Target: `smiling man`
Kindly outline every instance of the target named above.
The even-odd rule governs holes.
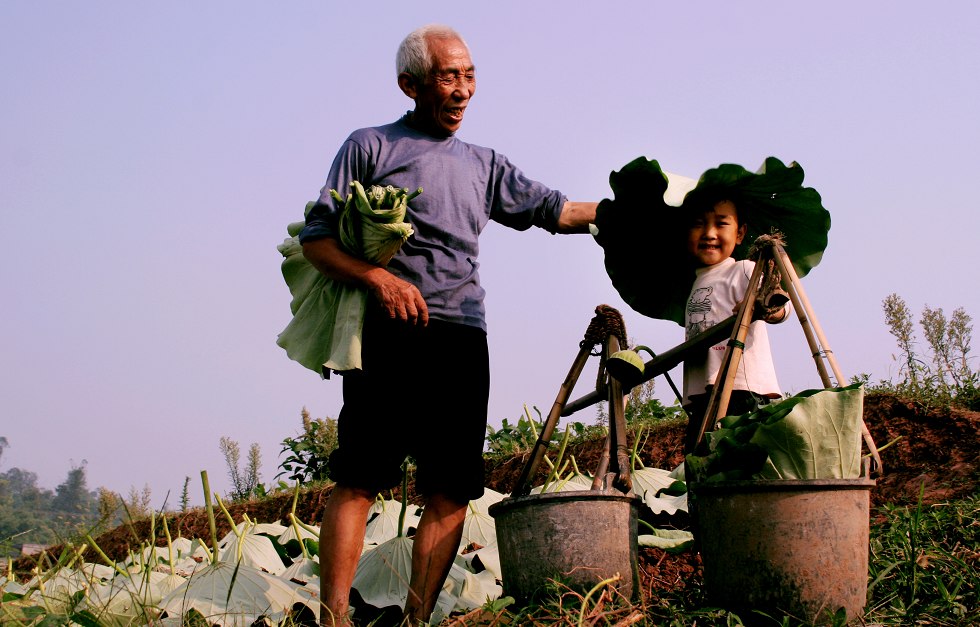
[[[400,483],[402,461],[409,455],[416,461],[416,490],[425,497],[424,512],[414,540],[413,565],[405,616],[414,622],[428,620],[458,548],[468,501],[483,496],[483,441],[486,430],[489,375],[484,299],[478,272],[479,235],[490,219],[520,231],[536,226],[554,233],[584,233],[595,215],[595,202],[569,202],[564,195],[528,178],[497,151],[463,142],[456,136],[476,87],[476,72],[467,45],[454,29],[430,24],[406,36],[396,57],[398,87],[414,102],[414,109],[392,124],[354,131],[336,155],[319,198],[300,237],[305,257],[328,277],[364,288],[372,297],[364,320],[361,370],[343,373],[344,405],[339,416],[339,446],[330,459],[331,478],[337,483],[326,505],[321,529],[320,558],[324,625],[348,624],[349,591],[361,551],[368,509],[378,493]],[[346,254],[337,240],[337,206],[328,192],[333,188],[344,194],[354,179],[366,186],[374,184],[424,190],[409,205],[406,220],[415,231],[385,268]]]

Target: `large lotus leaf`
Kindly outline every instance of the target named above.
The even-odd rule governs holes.
[[[132,625],[141,625],[156,618],[160,612],[158,607],[162,600],[172,591],[186,583],[184,578],[174,574],[152,571],[146,571],[139,577],[130,578],[118,577],[111,582],[91,589],[79,607],[93,613],[101,625],[117,625],[122,627]]]
[[[581,473],[574,473],[562,478],[553,480],[546,485],[536,486],[530,490],[530,494],[541,494],[542,492],[551,493],[587,490],[591,489],[593,479]]]
[[[601,200],[597,208],[593,232],[597,243],[604,249],[604,265],[614,287],[629,306],[641,314],[654,318],[673,320],[683,325],[684,306],[694,278],[693,267],[687,260],[681,228],[682,220],[680,211],[668,205],[665,198],[670,182],[657,161],[640,157],[610,174],[609,181],[614,197]]]
[[[476,508],[472,502],[468,505],[464,520],[462,537],[459,549],[462,550],[471,544],[475,544],[481,547],[497,546],[497,538],[495,521],[486,510]]]
[[[85,562],[77,569],[89,579],[95,582],[101,581],[103,582],[111,580],[116,574],[116,570],[113,568],[104,564]]]
[[[283,272],[293,294],[291,306],[293,317],[277,338],[277,344],[285,350],[289,358],[324,377],[329,370],[342,371],[360,368],[360,340],[363,327],[363,315],[367,302],[367,293],[362,289],[329,279],[305,260],[300,251],[291,253],[283,262]]]
[[[182,586],[174,590],[163,599],[161,608],[169,617],[183,616],[191,610],[198,612],[211,624],[219,624],[223,627],[245,627],[253,624],[261,617],[266,617],[275,624],[281,622],[296,602],[304,604],[318,616],[319,604],[308,595],[301,594],[296,585],[247,565],[218,561],[197,572]]]
[[[687,455],[687,471],[699,481],[762,479],[789,479],[854,478],[859,477],[863,402],[863,389],[860,383],[843,388],[807,390],[780,402],[762,407],[758,411],[722,418],[720,429],[709,434],[709,454],[702,456]]]
[[[863,386],[853,385],[845,388],[829,389],[802,398],[781,420],[760,424],[751,441],[766,450],[769,456],[765,467],[758,475],[758,479],[851,479],[860,477],[861,445],[863,418]]]
[[[450,593],[455,597],[454,610],[466,612],[482,607],[489,601],[499,598],[502,593],[502,588],[491,571],[486,570],[476,574],[455,564],[451,568],[448,581],[453,583]]]
[[[48,578],[47,576],[33,578],[27,585],[28,590],[36,585],[40,587],[30,595],[31,600],[38,604],[48,607],[55,613],[64,613],[73,602],[74,595],[80,591],[85,591],[91,586],[84,574],[69,568],[61,568]]]
[[[219,551],[219,561],[234,563],[239,561],[244,565],[251,566],[274,575],[280,575],[285,569],[285,565],[271,540],[266,536],[246,533],[240,538],[229,543]]]
[[[121,563],[121,566],[125,568],[134,565],[139,566],[139,570],[142,570],[143,566],[147,564],[155,565],[159,562],[165,563],[169,563],[170,555],[170,551],[167,547],[149,546],[145,546],[139,554],[130,553],[126,560]]]
[[[480,572],[485,570],[493,573],[494,577],[499,580],[503,579],[498,547],[487,547],[478,550],[468,555],[471,566],[471,570],[475,572]]]
[[[500,501],[506,497],[506,495],[489,488],[485,488],[483,496],[478,499],[470,501],[471,508],[477,511],[488,512],[490,506]]]
[[[675,495],[661,493],[670,488],[677,482],[674,472],[662,469],[645,467],[637,470],[632,473],[634,491],[643,498],[645,504],[650,508],[653,513],[666,513],[673,516],[678,510],[687,512],[687,494]]]
[[[93,615],[100,625],[122,627],[148,623],[158,615],[159,611],[154,604],[149,604],[135,583],[125,578],[121,578],[109,583],[96,586],[89,590],[86,596],[79,604],[79,609],[87,611]]]
[[[704,173],[695,188],[685,198],[683,209],[687,211],[701,210],[723,199],[733,200],[739,212],[740,222],[747,224],[747,234],[732,255],[737,259],[747,258],[752,243],[761,235],[767,235],[775,229],[785,236],[785,248],[799,276],[804,276],[819,263],[826,248],[831,221],[829,212],[822,206],[821,197],[815,189],[803,186],[804,174],[803,168],[795,162],[788,166],[775,157],[768,157],[755,174],[736,164],[723,164]]]
[[[683,326],[686,302],[695,277],[695,267],[686,248],[687,228],[694,211],[703,209],[722,199],[733,200],[748,227],[743,243],[732,254],[737,259],[746,258],[751,245],[759,235],[768,235],[775,229],[784,235],[786,250],[801,277],[818,264],[827,245],[830,217],[815,189],[803,187],[803,169],[796,162],[787,166],[774,157],[767,158],[758,172],[753,173],[738,165],[725,164],[705,172],[692,190],[689,179],[664,172],[657,161],[640,157],[609,176],[614,199],[602,199],[597,208],[593,234],[605,252],[605,267],[614,287],[630,307],[648,317],[674,321]],[[686,191],[684,202],[677,208],[676,199]]]
[[[288,542],[309,539],[319,541],[319,528],[314,526],[313,530],[298,524],[286,528],[278,537],[278,542],[285,546]]]
[[[14,580],[9,579],[5,576],[0,576],[0,594],[5,594],[22,595],[26,593],[27,589],[24,585]]]
[[[409,528],[417,527],[421,518],[413,512],[418,508],[409,506],[404,519],[404,528],[399,531],[399,523],[401,511],[401,502],[396,500],[376,500],[368,514],[375,512],[368,522],[365,533],[365,543],[379,545],[399,535],[404,535]]]
[[[659,491],[668,488],[674,483],[675,479],[671,476],[670,471],[657,468],[652,468],[644,467],[632,472],[634,493],[635,492],[642,497],[651,492],[655,495]]]
[[[648,534],[642,534],[638,536],[638,546],[659,548],[671,553],[678,553],[687,550],[693,543],[693,535],[690,531],[663,529],[656,529]]]
[[[293,561],[280,576],[286,580],[305,585],[318,580],[320,572],[318,557],[309,558],[301,557]]]
[[[409,581],[411,576],[412,539],[402,536],[393,538],[385,542],[369,552],[364,553],[359,560],[352,587],[356,589],[366,604],[379,608],[394,606],[403,607],[407,598]]]

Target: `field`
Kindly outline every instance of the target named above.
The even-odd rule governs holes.
[[[867,619],[876,624],[911,624],[962,625],[979,624],[978,591],[980,504],[976,487],[980,466],[980,413],[951,410],[924,411],[915,404],[892,395],[876,393],[865,397],[865,420],[880,451],[885,471],[871,491],[872,511],[871,584]],[[639,556],[643,601],[633,606],[606,590],[587,602],[578,594],[557,588],[554,603],[528,608],[489,606],[465,615],[446,618],[444,625],[535,624],[561,624],[738,625],[749,619],[703,605],[701,557],[691,550],[675,554],[652,548],[641,548]],[[640,458],[647,467],[673,468],[681,462],[682,422],[668,420],[652,426],[641,435]],[[110,530],[95,540],[110,559],[121,560],[151,534],[148,520]],[[253,521],[286,520],[293,502],[291,493],[231,505],[230,514],[239,521],[244,513]],[[487,487],[507,494],[527,460],[525,453],[509,457],[487,457]],[[181,515],[168,515],[170,533],[190,538],[210,538],[209,524],[204,510],[193,510]],[[306,521],[318,521],[330,487],[302,490],[296,505],[296,517]],[[583,470],[593,469],[601,452],[601,440],[583,440],[570,444],[568,452]],[[653,526],[685,528],[689,522],[682,513],[667,518],[645,517]],[[227,521],[219,515],[217,522],[219,538],[231,529]],[[762,624],[795,624],[787,617]],[[16,567],[25,568],[31,564],[23,559]]]

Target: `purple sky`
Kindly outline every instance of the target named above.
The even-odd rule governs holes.
[[[0,251],[0,434],[9,440],[0,471],[16,466],[38,473],[40,485],[54,489],[72,466],[86,460],[90,488],[152,488],[153,506],[176,505],[185,476],[192,477],[191,498],[200,503],[200,470],[207,470],[216,492],[230,489],[218,443],[221,436],[262,447],[266,484],[278,473],[280,442],[299,431],[302,406],[318,417],[339,414],[340,381],[325,382],[287,358],[274,340],[290,318],[277,245],[319,189],[337,147],[353,128],[391,122],[412,105],[396,88],[393,58],[398,42],[410,29],[428,22],[451,23],[467,38],[478,70],[478,89],[459,136],[503,152],[530,176],[583,201],[609,196],[608,174],[639,155],[659,160],[665,169],[693,177],[725,161],[756,169],[768,155],[799,162],[833,216],[830,243],[823,262],[803,283],[845,374],[870,373],[874,381],[896,375],[895,344],[884,323],[880,301],[896,291],[917,315],[925,304],[980,316],[976,149],[980,144],[980,4],[964,1],[929,5],[908,2],[736,3],[399,3],[368,9],[361,3],[175,2],[159,5],[119,2],[5,2],[0,5]],[[683,340],[680,326],[639,316],[621,301],[604,273],[601,250],[590,237],[519,233],[491,224],[482,240],[482,277],[487,289],[492,363],[491,424],[519,416],[524,403],[548,410],[598,303],[620,309],[632,339],[662,352]],[[799,325],[792,321],[771,331],[781,384],[790,393],[820,386]],[[573,396],[586,393],[594,375],[593,362]],[[657,396],[672,398],[662,380]]]

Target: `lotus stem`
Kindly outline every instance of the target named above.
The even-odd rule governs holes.
[[[212,544],[212,551],[210,556],[212,565],[215,562],[218,551],[218,545],[217,534],[210,489],[208,478],[206,469],[201,471],[203,488],[204,492],[205,506],[208,517]]]
[[[408,464],[407,459],[403,464],[402,495],[402,499],[398,522],[398,530],[397,537],[403,537],[403,530],[404,522],[407,510],[407,495],[408,473]]]
[[[168,553],[168,563],[172,576],[175,572],[173,550],[171,534],[170,534],[166,516],[162,516],[162,522],[165,536],[167,541]]]
[[[297,536],[297,541],[299,542],[302,554],[305,559],[310,559],[310,556],[303,538],[302,537],[299,524],[294,512],[291,511],[287,514],[289,519]],[[295,508],[295,501],[294,506]]]
[[[542,489],[542,493],[547,492],[547,487],[556,476],[556,469],[561,462],[570,437],[571,431],[567,425],[554,465],[546,480]]]
[[[129,578],[131,574],[122,569],[112,560],[111,560],[97,544],[90,534],[86,534],[85,538],[87,542],[105,563],[112,568],[119,574]]]

